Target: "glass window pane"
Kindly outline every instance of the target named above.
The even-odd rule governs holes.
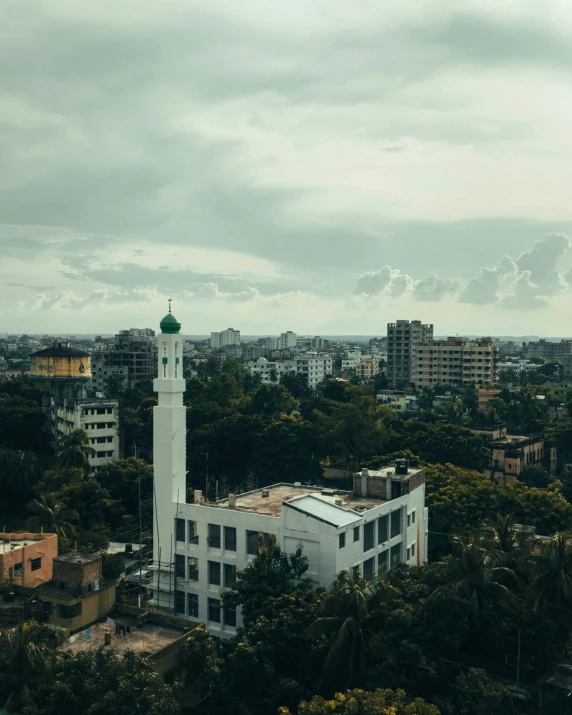
[[[176,541],[181,542],[185,541],[185,519],[176,518],[175,523]]]
[[[388,549],[378,554],[378,572],[384,571],[388,571]]]
[[[188,560],[188,579],[191,581],[199,581],[199,561],[197,558],[189,557]]]
[[[389,520],[388,515],[384,515],[378,518],[378,544],[381,544],[387,541],[389,537]]]
[[[175,574],[177,578],[185,579],[185,556],[180,554],[175,554]]]
[[[175,590],[175,612],[178,614],[185,614],[185,591]]]
[[[224,625],[234,627],[236,627],[236,608],[223,608]]]
[[[221,544],[221,529],[220,525],[208,524],[208,544],[210,548],[220,548]]]
[[[345,547],[346,540],[346,536],[345,532],[339,534],[339,549],[341,549]]]
[[[374,575],[375,565],[375,557],[372,557],[364,562],[363,567],[363,576],[368,579],[372,579]]]
[[[232,551],[236,552],[236,528],[224,526],[224,546],[225,550]]]
[[[223,584],[225,588],[233,588],[236,582],[236,566],[231,564],[223,564],[223,576],[224,580]]]
[[[198,594],[187,593],[188,605],[188,616],[191,617],[198,618],[199,610]]]
[[[391,566],[392,566],[400,562],[401,544],[397,544],[391,548],[390,558],[391,562]]]
[[[220,570],[220,562],[208,561],[208,583],[211,585],[220,585],[221,581]]]
[[[359,541],[360,535],[360,527],[358,526],[356,527],[354,527],[353,534],[353,538],[354,542]]]
[[[247,530],[246,534],[247,548],[247,554],[252,555],[258,555],[258,549],[259,535],[257,531]]]
[[[198,544],[199,542],[198,529],[198,525],[196,521],[190,520],[187,522],[188,528],[188,542],[194,544]]]
[[[375,522],[371,521],[364,525],[364,551],[368,551],[374,547],[374,528]]]
[[[398,510],[391,512],[391,536],[392,538],[401,534],[401,510]]]
[[[220,599],[216,599],[208,598],[208,620],[216,623],[220,623],[221,619],[221,612]]]

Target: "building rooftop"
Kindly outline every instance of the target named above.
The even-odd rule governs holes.
[[[76,552],[70,552],[65,554],[62,554],[54,558],[54,561],[69,563],[78,563],[85,564],[102,560],[100,555],[86,553]]]
[[[40,533],[22,533],[18,534],[2,533],[0,536],[0,555],[11,552],[12,551],[39,543],[49,538],[57,538],[55,534],[47,533],[44,534]]]
[[[90,357],[90,354],[81,350],[74,348],[67,347],[60,345],[51,347],[32,353],[30,357]]]
[[[310,508],[315,516],[327,510],[331,518],[326,520],[334,522],[349,518],[348,523],[352,522],[360,514],[378,506],[386,500],[370,497],[364,498],[357,496],[352,492],[331,489],[313,486],[280,483],[261,489],[236,495],[236,507],[229,507],[229,498],[220,500],[216,503],[209,503],[208,507],[231,508],[241,511],[276,517],[281,515],[282,505],[286,502],[292,506],[308,512]],[[370,470],[369,475],[374,476],[381,475],[385,471],[375,472]],[[341,501],[341,505],[337,505],[335,501]],[[419,470],[410,470],[411,474]]]
[[[108,627],[105,622],[91,626],[90,633],[90,641],[85,640],[81,631],[72,644],[68,639],[61,649],[75,653],[105,646],[105,633],[111,633],[111,644],[105,647],[113,651],[116,655],[121,655],[130,650],[140,655],[151,655],[158,652],[185,635],[187,631],[148,622],[137,628],[136,618],[122,615],[113,618],[114,622],[122,626],[130,627],[130,631],[126,635],[116,634],[114,627]],[[195,627],[197,623],[189,622],[189,630]]]

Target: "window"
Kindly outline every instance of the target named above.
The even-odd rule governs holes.
[[[363,532],[364,534],[364,552],[368,551],[374,547],[374,526],[376,522],[372,521],[365,524]]]
[[[388,571],[388,549],[378,554],[378,572],[383,571]]]
[[[346,536],[345,532],[339,534],[339,549],[343,549],[345,547],[346,541]]]
[[[411,550],[409,546],[407,549],[406,556],[406,560],[409,561],[411,557]]]
[[[359,564],[352,567],[352,572],[354,576],[356,576],[360,574],[360,566]]]
[[[415,552],[416,546],[417,545],[413,544],[411,546],[411,556],[413,557],[415,556]]]
[[[176,542],[185,542],[185,519],[176,518],[175,522]]]
[[[185,556],[181,554],[175,554],[175,574],[177,578],[185,579]]]
[[[390,517],[391,523],[391,538],[398,536],[401,532],[401,510],[392,511]]]
[[[185,614],[185,591],[175,590],[175,614]]]
[[[40,556],[37,558],[31,559],[31,571],[35,571],[40,569],[42,560]]]
[[[23,563],[21,562],[14,565],[14,572],[13,572],[15,577],[21,577],[23,574]]]
[[[198,529],[198,525],[196,521],[189,520],[187,523],[188,527],[188,542],[194,544],[198,544],[199,542]]]
[[[232,551],[236,552],[236,528],[224,526],[224,546],[225,550]]]
[[[374,577],[375,563],[375,557],[372,557],[364,562],[363,567],[363,575],[366,579],[370,579]]]
[[[199,605],[198,594],[189,593],[187,594],[188,616],[191,617],[198,618],[199,612]]]
[[[397,544],[391,548],[390,555],[391,566],[392,566],[400,562],[400,558],[401,544]]]
[[[407,514],[407,526],[409,527],[411,524],[411,515],[409,514]]]
[[[225,588],[233,588],[236,582],[236,566],[231,564],[223,564],[223,584]]]
[[[353,532],[353,538],[354,542],[355,542],[359,541],[360,535],[360,528],[359,526],[355,526]]]
[[[270,545],[271,541],[269,534],[257,531],[247,530],[246,534],[247,546],[247,554],[252,555],[257,555],[259,551],[259,542],[261,538],[266,545]]]
[[[227,626],[236,627],[236,608],[230,607],[226,607],[223,609],[223,613],[224,625]]]
[[[415,524],[416,520],[416,510],[413,510],[411,514],[411,523],[414,524]]]
[[[221,583],[220,562],[208,561],[208,581],[209,585],[220,585]]]
[[[188,579],[195,582],[199,580],[199,561],[197,558],[189,557],[188,560]]]
[[[220,549],[221,545],[221,529],[220,525],[208,524],[208,544],[210,548],[215,548]]]
[[[221,622],[221,605],[220,599],[208,598],[208,620],[212,622],[219,623]]]
[[[58,618],[70,620],[82,614],[82,603],[81,601],[73,605],[69,605],[57,604],[56,612]]]
[[[387,514],[378,518],[378,544],[381,544],[387,541],[389,537],[389,518]]]

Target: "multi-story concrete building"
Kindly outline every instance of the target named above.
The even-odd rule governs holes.
[[[544,437],[537,435],[524,436],[518,435],[508,435],[505,427],[501,425],[494,426],[486,425],[475,425],[470,431],[482,437],[490,450],[491,457],[489,466],[484,473],[498,483],[509,485],[514,484],[523,470],[532,466],[542,466],[551,474],[555,474],[557,463],[557,447],[545,443]]]
[[[297,334],[291,331],[280,333],[280,336],[276,337],[271,336],[258,339],[258,346],[264,350],[273,351],[290,350],[296,348],[298,343]]]
[[[410,469],[405,459],[379,471],[364,470],[354,475],[353,491],[337,491],[302,485],[282,483],[244,494],[231,494],[225,499],[207,503],[199,490],[195,492],[193,504],[186,503],[186,435],[183,396],[185,383],[177,358],[180,324],[170,313],[161,323],[162,332],[159,338],[159,374],[154,383],[159,405],[154,408],[154,469],[155,473],[153,595],[155,606],[186,618],[203,620],[212,633],[221,637],[231,637],[242,622],[240,611],[223,608],[221,597],[223,589],[233,586],[236,572],[243,569],[257,555],[261,543],[275,543],[288,554],[302,548],[309,561],[308,576],[321,586],[329,586],[339,571],[345,569],[360,570],[368,579],[400,562],[416,565],[426,561],[428,520],[424,502],[425,480],[423,469]]]
[[[306,377],[308,385],[311,389],[315,389],[317,385],[323,381],[327,376],[332,375],[333,363],[331,355],[321,354],[314,351],[309,351],[298,356],[293,360],[295,373]]]
[[[387,377],[389,386],[393,388],[406,386],[413,381],[413,372],[414,352],[417,345],[433,339],[433,324],[424,324],[418,320],[399,320],[394,323],[389,323],[387,327]]]
[[[427,341],[416,345],[414,352],[414,368],[413,381],[417,390],[437,385],[463,386],[472,384],[483,385],[495,384],[497,377],[498,347],[488,338],[470,342],[465,338],[451,337],[446,340],[440,341]]]
[[[356,368],[356,374],[358,378],[363,379],[371,379],[376,376],[379,372],[379,361],[377,358],[369,357],[364,357],[360,359],[360,360]]]
[[[267,384],[278,383],[284,374],[291,372],[291,365],[290,361],[270,361],[263,357],[262,357],[248,365],[251,375],[255,375],[260,377],[262,383]]]
[[[214,349],[218,349],[233,345],[240,345],[240,331],[229,328],[219,332],[211,332],[210,346]]]
[[[525,357],[529,358],[539,358],[548,362],[559,362],[567,357],[572,355],[572,340],[562,340],[557,342],[544,339],[540,339],[539,341],[527,343],[524,349]]]
[[[127,330],[121,330],[115,337],[112,343],[98,345],[99,349],[94,351],[92,355],[92,389],[105,394],[108,378],[112,375],[123,376],[123,388],[132,388],[137,381],[152,378],[154,373],[156,349],[156,343],[153,330],[132,328]]]
[[[58,555],[58,538],[56,534],[44,533],[5,533],[0,533],[0,578],[4,578],[11,584],[17,585],[28,588],[34,588],[52,579],[52,560]]]
[[[78,429],[84,430],[88,437],[89,444],[96,450],[94,455],[89,457],[90,467],[96,468],[120,457],[119,403],[116,399],[92,398],[86,396],[91,377],[91,359],[89,354],[59,344],[50,348],[31,354],[31,378],[38,381],[44,389],[43,402],[43,409],[47,417],[47,424],[54,441]]]

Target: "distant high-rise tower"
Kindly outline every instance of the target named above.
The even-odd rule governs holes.
[[[183,403],[183,394],[186,386],[182,371],[183,339],[180,333],[181,325],[169,308],[169,312],[160,323],[161,332],[158,338],[158,377],[154,379],[153,388],[158,394],[158,405],[153,408],[154,507],[153,537],[153,555],[155,575],[156,604],[172,609],[171,594],[175,546],[173,539],[177,505],[186,501],[186,409]]]
[[[388,323],[387,328],[387,377],[389,386],[393,388],[405,387],[412,382],[412,371],[415,346],[433,338],[433,324],[423,324],[418,320],[398,320],[394,323]]]

